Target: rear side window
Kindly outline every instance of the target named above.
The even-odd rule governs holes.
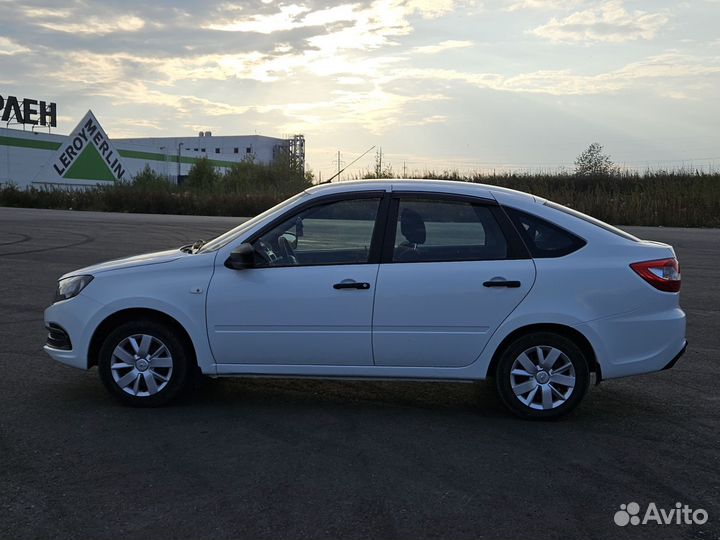
[[[399,203],[392,262],[424,262],[494,260],[506,259],[508,251],[507,242],[500,227],[490,209],[486,206],[463,201],[425,198],[402,198]]]
[[[551,258],[564,256],[578,250],[586,244],[584,240],[569,232],[543,219],[516,209],[505,207],[506,211],[522,238],[533,258]]]

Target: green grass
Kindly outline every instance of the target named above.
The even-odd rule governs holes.
[[[508,174],[463,176],[455,172],[425,172],[420,177],[486,183],[531,193],[571,207],[613,224],[632,225],[695,227],[720,227],[720,173],[695,173],[683,171],[623,173],[597,177],[577,177],[571,174]],[[174,186],[157,177],[142,175],[133,182],[73,191],[58,189],[19,188],[12,186],[0,187],[0,202],[2,206],[146,213],[245,216],[255,215],[309,185],[308,177],[287,180],[272,171],[244,165],[253,175],[239,168],[235,176],[218,176],[186,188]]]

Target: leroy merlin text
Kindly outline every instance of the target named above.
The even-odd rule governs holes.
[[[83,127],[72,140],[70,145],[68,145],[58,159],[59,162],[54,163],[53,166],[58,174],[62,176],[80,154],[87,144],[92,142],[98,150],[118,180],[122,180],[125,173],[125,170],[96,125],[91,118],[88,120]]]

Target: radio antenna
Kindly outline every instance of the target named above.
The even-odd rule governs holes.
[[[337,177],[349,167],[359,160],[375,148],[375,144],[362,154],[340,170],[334,175],[327,180],[321,182],[317,185],[331,183],[333,179]]]

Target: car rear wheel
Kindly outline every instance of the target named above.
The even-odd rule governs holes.
[[[127,405],[153,407],[167,404],[186,388],[193,371],[185,345],[167,325],[151,320],[126,322],[108,334],[101,347],[98,362],[100,377],[107,389],[122,402]]]
[[[522,336],[510,344],[503,352],[498,362],[496,374],[496,387],[504,404],[517,416],[528,419],[549,419],[561,417],[574,409],[580,402],[587,391],[589,384],[589,373],[588,360],[580,348],[570,339],[562,335],[548,332],[540,332]]]

